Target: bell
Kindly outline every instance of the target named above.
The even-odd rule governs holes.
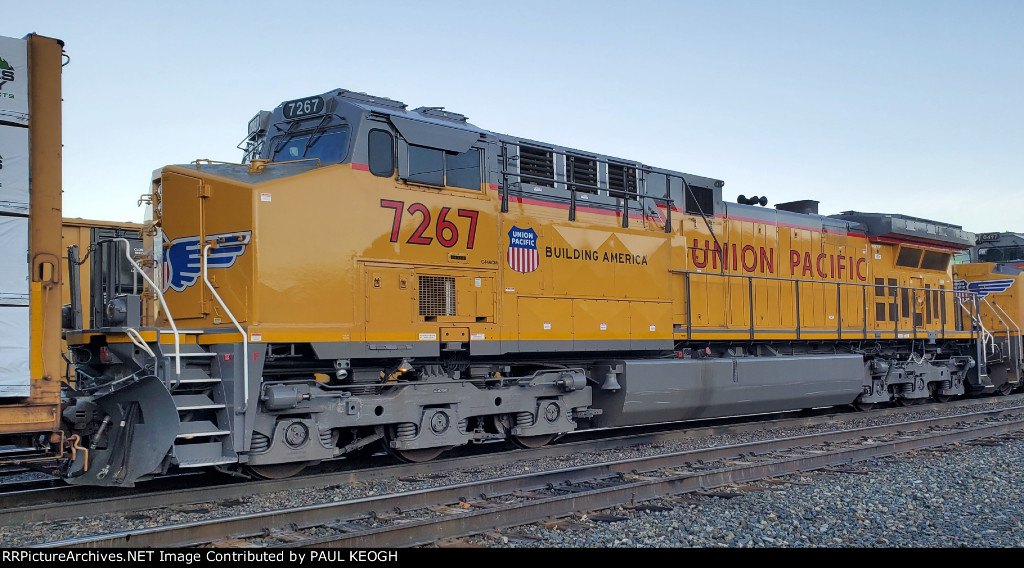
[[[621,389],[621,387],[617,380],[617,375],[618,373],[615,369],[617,368],[611,368],[605,375],[605,379],[601,387],[602,390],[617,391]]]

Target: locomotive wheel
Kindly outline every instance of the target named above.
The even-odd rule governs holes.
[[[390,443],[396,436],[394,426],[388,426],[384,430],[383,446],[387,452],[399,460],[406,463],[420,463],[429,461],[434,459],[450,448],[447,446],[409,450],[401,450],[392,448]]]
[[[493,416],[495,426],[500,433],[505,433],[508,440],[513,446],[523,449],[532,449],[541,447],[551,442],[556,436],[556,434],[539,435],[531,436],[517,436],[511,434],[514,422],[514,418],[508,414]]]
[[[944,403],[948,402],[954,398],[954,395],[935,395],[934,398],[936,401],[940,403]]]
[[[904,407],[908,407],[916,405],[921,399],[915,399],[900,397],[897,398],[897,402],[900,406]]]
[[[248,471],[258,478],[269,480],[282,479],[294,476],[300,472],[307,466],[307,462],[298,462],[294,463],[290,463],[249,466],[247,466]]]
[[[1007,382],[1003,384],[998,387],[996,392],[998,395],[1005,396],[1010,394],[1013,390],[1015,385]]]
[[[509,439],[514,446],[524,449],[532,449],[544,446],[551,442],[556,436],[556,434],[550,434],[546,435],[524,436],[518,436],[510,435]]]
[[[855,402],[854,405],[855,408],[860,411],[866,411],[871,410],[875,407],[876,403]]]

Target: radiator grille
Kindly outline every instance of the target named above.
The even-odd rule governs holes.
[[[637,193],[636,169],[621,165],[609,164],[608,174],[609,176],[609,188],[613,190],[625,191],[629,193]]]
[[[571,181],[591,186],[597,186],[598,182],[597,167],[597,161],[577,156],[568,156],[568,170]],[[576,190],[595,193],[595,190],[588,188],[579,188],[572,186]]]
[[[428,317],[445,316],[456,316],[456,296],[455,281],[454,277],[430,276],[419,276],[419,315]]]
[[[524,146],[520,146],[519,153],[519,166],[522,182],[537,185],[547,186],[551,187],[553,183],[554,173],[554,160],[552,152],[547,150]]]

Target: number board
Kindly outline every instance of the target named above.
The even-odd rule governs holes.
[[[982,233],[978,235],[977,240],[984,242],[999,241],[1000,233]]]
[[[283,103],[283,114],[285,119],[291,119],[319,114],[323,112],[325,105],[324,100],[320,97],[309,97],[307,98],[290,101]]]

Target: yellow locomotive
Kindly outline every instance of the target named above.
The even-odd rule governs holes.
[[[974,244],[974,236],[957,226],[900,215],[850,212],[823,217],[812,200],[766,206],[764,197],[724,201],[723,181],[483,130],[457,113],[344,90],[333,90],[258,113],[250,123],[241,165],[206,160],[162,168],[153,175],[144,255],[127,255],[146,275],[145,291],[131,293],[114,277],[94,295],[91,321],[66,333],[77,376],[64,416],[69,429],[90,445],[88,457],[78,456],[67,475],[71,482],[121,486],[171,469],[211,467],[269,477],[289,476],[311,463],[383,447],[403,460],[426,461],[457,445],[502,440],[533,448],[573,430],[839,405],[907,404],[996,389],[979,360],[977,333],[954,293],[950,257]]]
[[[1024,323],[1024,295],[1020,292],[1024,286],[1024,235],[1011,232],[978,233],[976,246],[972,247],[965,261],[954,264],[953,271],[957,289],[965,301],[963,309],[975,319],[981,345],[979,363],[987,369],[989,377],[1001,394],[1006,394],[1020,388],[1024,379],[1024,348],[1022,340],[1022,327]]]

